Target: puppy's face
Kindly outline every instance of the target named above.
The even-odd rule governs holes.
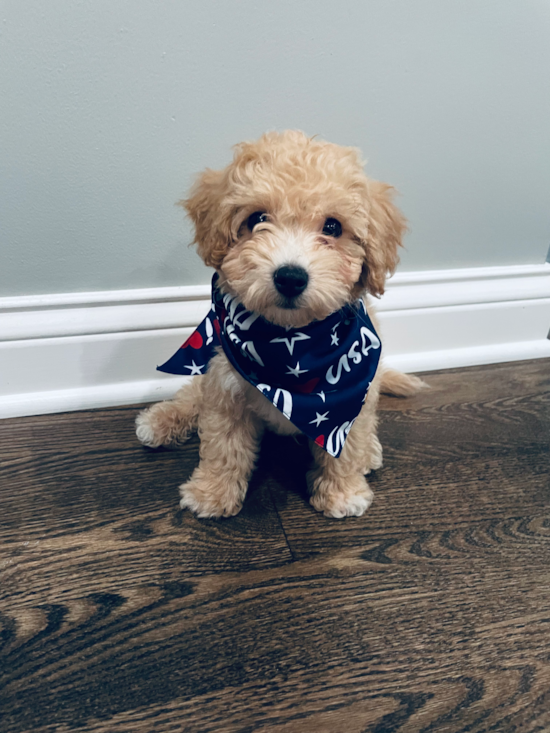
[[[198,180],[188,199],[183,202],[194,222],[199,253],[207,264],[218,269],[222,289],[236,295],[248,310],[259,313],[270,322],[287,327],[302,327],[314,320],[321,320],[367,290],[376,296],[383,293],[386,274],[393,271],[397,263],[397,250],[406,223],[391,201],[391,187],[366,179],[356,150],[306,138],[301,132],[265,134],[259,141],[238,146],[232,163],[223,171],[206,171]]]

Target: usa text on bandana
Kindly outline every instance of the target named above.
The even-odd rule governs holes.
[[[221,345],[228,359],[243,378],[253,385],[289,420],[302,432],[333,456],[339,457],[349,432],[362,407],[380,359],[381,344],[362,300],[348,305],[321,321],[315,321],[302,328],[286,328],[270,323],[258,314],[247,311],[236,297],[221,292],[217,287],[218,274],[212,280],[212,310],[178,351],[158,369],[167,373],[195,375],[204,374],[217,346]]]

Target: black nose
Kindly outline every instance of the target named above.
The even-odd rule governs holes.
[[[307,271],[303,267],[292,265],[284,265],[276,270],[273,276],[275,286],[279,293],[288,298],[293,298],[298,296],[306,289],[309,278]]]

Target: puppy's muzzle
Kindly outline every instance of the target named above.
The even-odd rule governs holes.
[[[288,299],[293,299],[300,295],[307,287],[309,278],[307,271],[302,267],[295,265],[285,265],[280,267],[274,272],[273,277],[274,285],[279,293]]]

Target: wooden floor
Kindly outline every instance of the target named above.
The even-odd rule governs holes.
[[[160,732],[386,733],[392,731],[550,731],[550,360],[541,360],[428,374],[431,390],[409,400],[383,398],[380,431],[386,465],[371,478],[376,500],[365,517],[333,521],[315,513],[306,501],[304,476],[308,451],[290,439],[268,437],[242,513],[231,520],[203,521],[177,509],[177,487],[197,464],[197,439],[178,450],[151,451],[139,446],[134,434],[135,407],[0,421],[0,648],[0,731],[12,733],[35,731]]]

